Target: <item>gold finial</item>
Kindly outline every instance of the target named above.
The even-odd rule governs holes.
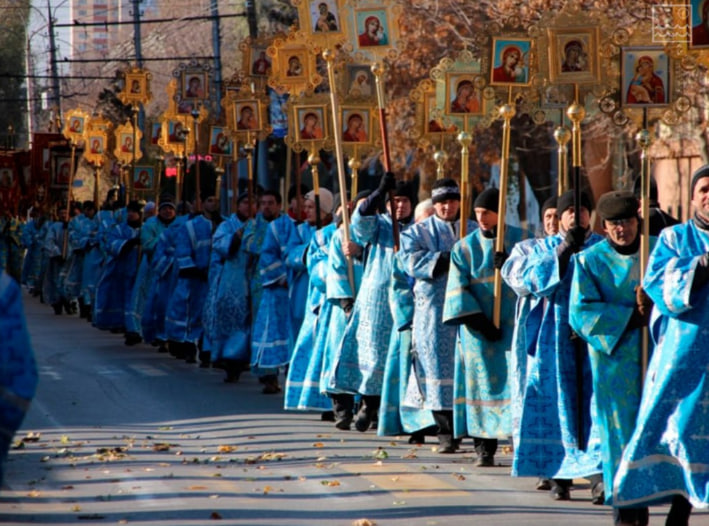
[[[383,74],[384,70],[383,66],[378,62],[376,62],[372,64],[371,69],[372,73],[377,77],[379,77]]]
[[[650,138],[650,132],[646,129],[642,129],[636,134],[635,138],[638,143],[643,150],[649,147],[651,141]]]
[[[463,131],[457,135],[457,140],[461,145],[461,146],[465,148],[469,147],[472,142],[472,136],[469,132]]]
[[[560,126],[555,129],[553,134],[554,138],[559,145],[562,146],[566,145],[571,139],[572,135],[570,130],[564,126]]]
[[[579,124],[585,117],[586,113],[584,107],[576,102],[573,102],[568,108],[566,113],[568,118],[575,124]]]
[[[325,61],[330,62],[334,61],[335,55],[330,49],[326,49],[322,52],[322,56]]]
[[[313,152],[308,155],[308,159],[307,160],[308,162],[311,166],[316,165],[321,161],[317,152]]]
[[[514,105],[508,103],[503,105],[499,107],[499,113],[500,117],[504,120],[511,120],[515,116],[516,112]]]

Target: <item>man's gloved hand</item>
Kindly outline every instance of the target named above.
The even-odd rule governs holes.
[[[482,313],[477,313],[468,317],[465,323],[471,330],[479,332],[487,341],[494,342],[499,341],[502,337],[502,331],[497,327]]]
[[[383,195],[396,188],[396,178],[392,172],[387,172],[381,177],[378,189],[381,195]]]
[[[50,258],[52,261],[56,263],[61,265],[62,264],[65,262],[65,257],[64,259],[61,255],[57,255]]]
[[[349,319],[349,317],[352,312],[354,304],[354,300],[350,298],[340,299],[340,304],[343,310]]]
[[[565,241],[573,252],[578,252],[583,246],[585,242],[587,231],[586,229],[580,226],[575,226],[570,229],[567,232],[565,239]]]
[[[638,305],[636,305],[631,316],[626,328],[626,330],[633,330],[648,326],[649,322],[649,312],[644,316],[640,311]]]
[[[233,235],[228,251],[229,255],[231,256],[235,255],[238,251],[241,243],[241,237],[238,232]]]
[[[695,273],[694,278],[692,284],[692,291],[695,291],[704,286],[709,280],[709,252],[699,257],[698,263],[695,269]]]
[[[133,247],[138,245],[140,242],[140,238],[138,237],[134,237],[129,239],[125,242],[124,247],[125,249],[129,249]]]
[[[180,277],[194,279],[198,279],[203,281],[207,281],[207,271],[196,267],[190,267],[188,268],[180,269],[179,274]]]
[[[450,265],[450,252],[441,252],[433,270],[433,277],[435,278],[443,275],[447,273],[449,269]]]
[[[635,290],[636,294],[636,307],[639,313],[643,316],[649,318],[652,308],[654,304],[651,298],[649,297],[641,286],[636,286]]]
[[[505,251],[496,251],[494,254],[494,268],[497,269],[501,269],[505,262],[509,257],[509,253],[508,255]]]

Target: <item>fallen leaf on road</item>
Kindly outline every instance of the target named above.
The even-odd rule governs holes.
[[[364,518],[363,519],[359,519],[354,521],[351,526],[377,526],[377,523],[368,519]]]
[[[401,458],[408,459],[414,459],[418,458],[416,453],[415,450],[411,450]]]
[[[77,505],[75,505],[72,507],[72,511],[74,512],[78,512],[81,511],[81,507]]]
[[[215,520],[221,520],[222,518],[222,516],[217,512],[212,512],[210,515],[210,519]]]
[[[466,480],[466,477],[464,475],[460,474],[454,474],[454,476],[457,480],[461,481]]]
[[[41,434],[39,433],[29,432],[20,440],[23,442],[36,442],[40,440]]]
[[[393,501],[393,505],[405,505],[406,503],[406,501],[402,501],[404,500],[400,501]]]
[[[163,431],[171,430],[174,428],[171,426],[162,426],[158,428],[158,430]]]
[[[40,496],[42,494],[37,490],[33,490],[27,495],[32,498],[36,498]]]
[[[171,446],[171,444],[165,443],[154,443],[152,447],[153,450],[158,452],[169,451]]]
[[[316,448],[321,448],[325,447],[323,443],[321,442],[317,442],[312,444],[312,446]]]
[[[320,482],[322,485],[330,487],[337,487],[341,485],[339,481],[335,480],[331,481],[324,480]]]
[[[389,455],[388,454],[385,450],[380,447],[376,450],[372,452],[374,458],[382,460],[383,459],[387,459]]]
[[[66,485],[61,487],[62,490],[67,490],[74,489],[74,486],[72,485]]]
[[[219,445],[218,448],[218,452],[221,453],[231,453],[237,450],[238,448],[237,446],[227,445]]]
[[[271,493],[269,492],[273,491],[273,487],[269,486],[265,486],[263,489],[263,493],[266,494]]]
[[[317,433],[316,438],[331,438],[332,435],[330,434],[318,434]]]
[[[208,488],[205,486],[200,486],[196,485],[194,486],[190,486],[189,485],[188,490],[205,490]]]
[[[70,443],[70,440],[68,436],[66,435],[62,435],[60,439],[60,441],[62,444],[66,444]]]

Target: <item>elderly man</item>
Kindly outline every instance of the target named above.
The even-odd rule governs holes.
[[[614,481],[613,506],[638,506],[673,500],[666,525],[687,525],[692,506],[706,508],[709,503],[709,438],[706,431],[709,390],[706,353],[709,337],[709,165],[705,165],[694,173],[690,184],[694,217],[685,223],[666,228],[661,233],[649,260],[643,286],[659,314],[659,319],[653,319],[651,329],[656,345],[648,370],[635,430],[624,453]]]
[[[639,250],[640,237],[637,200],[631,192],[616,191],[604,194],[599,200],[597,208],[607,235],[606,239],[575,255],[574,269],[569,310],[569,322],[574,331],[588,343],[597,411],[595,416],[601,436],[604,488],[607,496],[611,494],[613,478],[623,452],[633,432],[640,403],[641,369],[641,328],[647,326],[652,304],[639,286],[640,272]],[[648,509],[622,509],[614,508],[615,525],[647,526],[648,522]]]

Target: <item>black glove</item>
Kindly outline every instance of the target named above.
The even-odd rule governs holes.
[[[349,298],[345,298],[347,299],[342,299],[340,300],[340,304],[343,310],[347,316],[348,317],[350,316],[353,309],[354,303],[353,299]]]
[[[180,269],[179,276],[183,278],[198,279],[203,281],[207,281],[207,271],[196,267],[190,267],[188,268]]]
[[[499,341],[502,337],[502,331],[497,327],[482,313],[476,313],[466,318],[465,324],[472,330],[479,332],[487,340],[491,342]]]
[[[585,242],[587,230],[580,226],[575,226],[570,229],[566,234],[565,241],[573,252],[577,252],[581,250]]]
[[[695,269],[695,273],[691,288],[693,292],[699,289],[705,285],[709,280],[709,253],[701,256],[697,265]]]
[[[138,237],[134,237],[129,239],[125,242],[124,248],[131,248],[139,244],[140,242],[140,238]]]
[[[433,272],[433,277],[435,278],[443,275],[447,273],[449,269],[450,265],[450,252],[441,252],[439,257],[434,267]]]
[[[497,269],[501,269],[505,262],[509,257],[509,253],[508,255],[505,251],[496,251],[494,255],[494,268]]]
[[[232,238],[228,251],[229,256],[233,256],[238,252],[241,242],[241,237],[235,233]]]
[[[649,323],[650,312],[648,310],[647,314],[642,314],[640,311],[638,306],[636,305],[631,316],[626,328],[626,330],[631,330],[638,329],[643,327],[647,327]]]
[[[385,195],[391,190],[396,189],[396,178],[392,172],[386,172],[382,177],[378,189],[381,195]]]
[[[65,262],[65,258],[64,258],[60,255],[56,255],[58,256],[54,256],[51,258],[50,259],[56,263],[61,265],[62,264]]]

